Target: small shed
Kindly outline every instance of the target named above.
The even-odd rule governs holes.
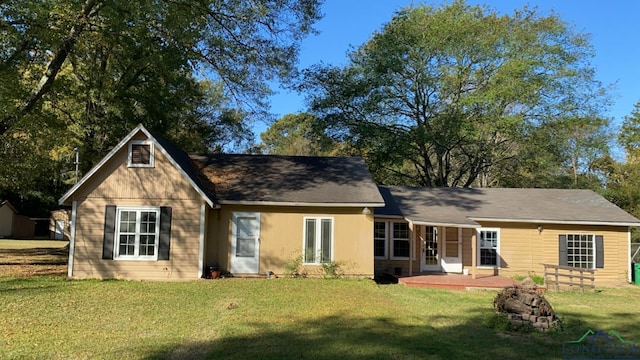
[[[0,202],[0,238],[31,238],[34,236],[35,226],[35,222],[28,217],[18,214],[17,210],[6,200]]]
[[[14,217],[17,212],[15,208],[11,205],[9,201],[3,199],[0,203],[0,238],[4,238],[11,237],[13,233],[13,223]]]

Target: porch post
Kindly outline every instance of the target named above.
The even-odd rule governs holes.
[[[409,230],[409,241],[410,245],[409,264],[409,276],[412,276],[413,269],[412,268],[415,247],[414,224],[410,221],[408,222]]]
[[[472,279],[476,279],[477,261],[477,232],[475,228],[472,228],[471,244],[472,272]]]

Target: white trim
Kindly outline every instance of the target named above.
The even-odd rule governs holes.
[[[640,222],[633,223],[627,222],[617,222],[595,221],[574,221],[554,220],[544,219],[546,220],[536,219],[515,219],[493,218],[470,217],[469,219],[476,221],[506,222],[508,223],[512,222],[521,223],[535,223],[548,224],[571,225],[592,225],[615,226],[633,226],[635,227],[640,226]]]
[[[129,167],[154,168],[154,149],[155,147],[153,141],[149,140],[131,140],[128,145],[128,150],[127,157],[128,161],[127,166]],[[147,164],[136,164],[131,161],[133,160],[132,153],[132,149],[133,145],[149,145],[149,150],[150,154],[149,163]]]
[[[159,248],[160,218],[161,212],[160,207],[148,206],[117,206],[116,210],[114,244],[114,255],[113,259],[119,261],[157,261],[158,259]],[[156,212],[154,254],[153,256],[145,255],[119,255],[120,245],[120,215],[122,211],[135,212],[138,214],[142,212]],[[134,252],[139,252],[139,239],[140,235],[139,226],[141,219],[141,217],[136,216],[136,227],[134,232],[136,240]]]
[[[632,271],[634,271],[634,270],[631,259],[631,233],[629,228],[628,227],[627,233],[627,237],[628,239],[627,244],[627,248],[628,252],[627,259],[630,259],[627,261],[628,265],[628,282],[631,283],[632,281]]]
[[[206,212],[205,203],[201,203],[200,216],[199,251],[198,273],[199,277],[204,277],[205,273],[204,272],[204,268],[205,246],[205,216]]]
[[[412,239],[411,237],[412,233],[409,222],[401,221],[390,221],[389,242],[390,250],[390,254],[389,258],[392,260],[408,260],[410,259],[415,260],[415,253],[412,259]],[[409,243],[409,257],[401,257],[395,256],[394,247],[394,240],[402,241],[407,240]],[[400,238],[394,238],[393,231],[393,225],[397,223],[400,224],[407,224],[408,234],[408,239]]]
[[[592,263],[592,267],[586,269],[591,269],[592,270],[597,269],[596,263],[597,261],[596,233],[578,232],[569,232],[565,233],[558,234],[560,235],[564,235],[567,243],[567,254],[569,248],[568,243],[569,239],[569,235],[576,236],[586,236],[590,237],[591,243],[591,250],[592,252],[591,257]],[[574,264],[569,264],[568,253],[567,255],[567,266],[578,268],[582,268],[575,265],[575,259],[573,260]]]
[[[73,274],[73,269],[75,249],[76,224],[77,212],[77,201],[74,200],[72,203],[72,208],[70,230],[69,256],[68,263],[68,275],[67,273],[68,278],[71,278]]]
[[[306,247],[306,228],[307,220],[311,219],[315,220],[317,225],[315,230],[316,232],[316,239],[315,250],[317,251],[321,250],[322,238],[322,220],[331,220],[331,238],[330,261],[334,261],[334,251],[335,245],[334,243],[335,221],[334,217],[322,216],[303,216],[303,222],[302,251],[302,261],[304,265],[318,265],[322,264],[322,261],[316,262],[306,262],[306,253],[305,255]],[[317,254],[314,254],[314,259],[316,258]]]
[[[388,255],[389,243],[389,222],[387,221],[375,220],[374,218],[374,259],[383,260],[387,259],[389,254]],[[375,256],[375,241],[378,240],[384,240],[384,254],[382,257],[378,256]],[[376,238],[375,233],[375,223],[382,223],[385,225],[384,228],[385,232],[384,239],[380,238]]]
[[[477,258],[477,268],[482,269],[501,269],[501,251],[500,253],[501,246],[501,237],[500,228],[490,227],[477,228],[476,238],[477,244],[476,254]],[[481,231],[493,231],[497,232],[496,262],[496,265],[481,265],[481,259],[480,255],[481,249]]]
[[[230,260],[231,258],[230,270],[232,273],[253,274],[258,274],[260,270],[260,255],[261,221],[261,212],[232,212],[231,244],[230,251]],[[254,240],[256,245],[254,249],[255,269],[249,269],[252,271],[241,271],[244,265],[237,261],[235,256],[237,248],[237,237],[238,233],[237,226],[237,219],[240,217],[254,218],[257,223],[257,227],[254,234],[256,237]],[[241,269],[237,269],[239,265]]]
[[[221,200],[217,202],[222,205],[251,205],[274,206],[289,206],[304,207],[302,206],[311,207],[317,207],[321,206],[326,207],[384,207],[384,203],[338,203],[306,202],[294,202],[272,201],[262,201],[228,200]]]
[[[423,221],[416,221],[409,219],[411,218],[406,218],[406,219],[414,224],[418,225],[431,226],[455,227],[458,228],[468,228],[475,229],[483,227],[481,226],[483,225],[477,224],[469,224],[451,223],[445,222]]]
[[[126,136],[103,158],[70,189],[57,201],[61,206],[85,183],[109,160],[133,138],[137,133],[141,132],[145,134],[149,140],[153,142],[154,146],[158,148],[161,152],[169,161],[183,176],[193,188],[207,203],[212,208],[217,208],[212,199],[209,198],[204,192],[185,172],[142,124],[139,124]]]

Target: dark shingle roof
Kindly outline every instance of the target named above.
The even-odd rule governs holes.
[[[214,192],[217,200],[221,203],[273,203],[345,205],[362,206],[383,206],[383,200],[363,160],[355,157],[327,157],[260,155],[216,154],[199,155],[190,154],[192,162],[209,192]]]
[[[639,226],[640,221],[591,190],[557,189],[535,189],[489,188],[476,189],[468,188],[418,188],[389,186],[379,188],[388,204],[383,208],[375,210],[376,215],[400,215],[411,221],[438,224],[449,224],[463,226],[478,226],[476,220],[515,221],[549,223],[600,224],[628,226]]]

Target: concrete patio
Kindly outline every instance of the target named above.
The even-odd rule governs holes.
[[[511,278],[495,275],[485,275],[487,276],[478,275],[475,279],[470,275],[455,274],[435,273],[422,274],[411,276],[398,276],[398,283],[411,287],[425,287],[447,289],[458,290],[481,289],[499,289],[520,284],[520,282]]]

